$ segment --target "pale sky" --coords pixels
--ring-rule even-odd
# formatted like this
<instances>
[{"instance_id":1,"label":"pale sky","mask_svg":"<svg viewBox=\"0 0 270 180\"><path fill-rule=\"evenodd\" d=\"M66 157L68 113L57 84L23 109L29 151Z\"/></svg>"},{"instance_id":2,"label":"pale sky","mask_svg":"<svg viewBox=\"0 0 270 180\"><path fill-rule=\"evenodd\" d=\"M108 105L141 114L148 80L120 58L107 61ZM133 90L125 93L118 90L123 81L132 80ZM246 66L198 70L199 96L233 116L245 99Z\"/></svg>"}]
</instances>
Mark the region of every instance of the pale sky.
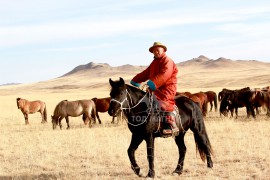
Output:
<instances>
[{"instance_id":1,"label":"pale sky","mask_svg":"<svg viewBox=\"0 0 270 180\"><path fill-rule=\"evenodd\" d=\"M167 54L177 63L203 55L213 59L223 57L235 60L256 60L270 62L270 0L264 0L190 0L186 1L178 0L97 0L93 1L88 0L0 0L0 84L11 83L27 83L43 81L58 77L68 72L77 66L91 62L100 63L107 63L114 67L126 64L137 65L148 65L152 60L152 54L147 50L155 41L159 41L166 45L168 49Z\"/></svg>"}]
</instances>

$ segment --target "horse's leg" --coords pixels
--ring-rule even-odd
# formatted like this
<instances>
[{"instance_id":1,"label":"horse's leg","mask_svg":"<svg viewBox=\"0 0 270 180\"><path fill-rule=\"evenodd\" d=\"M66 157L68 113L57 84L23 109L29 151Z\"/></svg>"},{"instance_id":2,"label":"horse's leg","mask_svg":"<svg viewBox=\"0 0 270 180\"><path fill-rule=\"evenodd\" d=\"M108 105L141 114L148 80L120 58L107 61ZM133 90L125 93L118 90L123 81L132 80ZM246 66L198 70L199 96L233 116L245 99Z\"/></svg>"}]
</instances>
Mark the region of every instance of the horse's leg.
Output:
<instances>
[{"instance_id":1,"label":"horse's leg","mask_svg":"<svg viewBox=\"0 0 270 180\"><path fill-rule=\"evenodd\" d=\"M140 168L136 162L134 154L138 147L141 143L143 140L143 138L142 137L138 135L132 134L132 137L130 145L128 149L128 155L131 163L131 167L133 171L134 171L136 175L141 176L140 172Z\"/></svg>"},{"instance_id":2,"label":"horse's leg","mask_svg":"<svg viewBox=\"0 0 270 180\"><path fill-rule=\"evenodd\" d=\"M147 177L154 178L155 174L154 165L154 139L153 134L148 134L146 138L147 152L147 157L149 165L149 171L147 175Z\"/></svg>"},{"instance_id":3,"label":"horse's leg","mask_svg":"<svg viewBox=\"0 0 270 180\"><path fill-rule=\"evenodd\" d=\"M89 113L90 112L86 113L86 115L89 120L89 128L92 127L92 119L91 112ZM95 118L94 119L95 121Z\"/></svg>"},{"instance_id":4,"label":"horse's leg","mask_svg":"<svg viewBox=\"0 0 270 180\"><path fill-rule=\"evenodd\" d=\"M69 122L69 117L67 116L65 117L67 125L67 129L71 128L70 127Z\"/></svg>"},{"instance_id":5,"label":"horse's leg","mask_svg":"<svg viewBox=\"0 0 270 180\"><path fill-rule=\"evenodd\" d=\"M254 109L250 103L249 107L251 112L252 117L255 119L256 119L256 115Z\"/></svg>"},{"instance_id":6,"label":"horse's leg","mask_svg":"<svg viewBox=\"0 0 270 180\"><path fill-rule=\"evenodd\" d=\"M234 108L230 109L231 114L231 118L233 118L233 113L234 109L232 109Z\"/></svg>"},{"instance_id":7,"label":"horse's leg","mask_svg":"<svg viewBox=\"0 0 270 180\"><path fill-rule=\"evenodd\" d=\"M58 120L60 128L61 130L62 128L61 120L65 117L63 117L61 116Z\"/></svg>"},{"instance_id":8,"label":"horse's leg","mask_svg":"<svg viewBox=\"0 0 270 180\"><path fill-rule=\"evenodd\" d=\"M100 124L101 124L101 121L97 111L96 112L96 116ZM96 123L96 120L93 122Z\"/></svg>"},{"instance_id":9,"label":"horse's leg","mask_svg":"<svg viewBox=\"0 0 270 180\"><path fill-rule=\"evenodd\" d=\"M43 114L41 110L40 111L40 112L42 119L41 123L45 123L44 115Z\"/></svg>"},{"instance_id":10,"label":"horse's leg","mask_svg":"<svg viewBox=\"0 0 270 180\"><path fill-rule=\"evenodd\" d=\"M25 123L27 126L29 123L28 118L28 114L26 113L24 113Z\"/></svg>"},{"instance_id":11,"label":"horse's leg","mask_svg":"<svg viewBox=\"0 0 270 180\"><path fill-rule=\"evenodd\" d=\"M212 111L213 105L212 101L210 101L210 111Z\"/></svg>"},{"instance_id":12,"label":"horse's leg","mask_svg":"<svg viewBox=\"0 0 270 180\"><path fill-rule=\"evenodd\" d=\"M115 116L113 116L111 123L111 124L115 124L114 123Z\"/></svg>"},{"instance_id":13,"label":"horse's leg","mask_svg":"<svg viewBox=\"0 0 270 180\"><path fill-rule=\"evenodd\" d=\"M100 119L99 116L98 116L97 115L95 116L93 116L94 122L96 122L96 117L97 116L98 117L98 118L99 124L103 124L102 123Z\"/></svg>"},{"instance_id":14,"label":"horse's leg","mask_svg":"<svg viewBox=\"0 0 270 180\"><path fill-rule=\"evenodd\" d=\"M238 117L238 107L235 108L236 120Z\"/></svg>"},{"instance_id":15,"label":"horse's leg","mask_svg":"<svg viewBox=\"0 0 270 180\"><path fill-rule=\"evenodd\" d=\"M184 139L185 133L180 133L179 135L175 137L175 141L178 147L179 154L179 158L177 166L173 173L177 173L179 175L181 174L183 170L184 162L186 151L186 147L184 141Z\"/></svg>"}]
</instances>

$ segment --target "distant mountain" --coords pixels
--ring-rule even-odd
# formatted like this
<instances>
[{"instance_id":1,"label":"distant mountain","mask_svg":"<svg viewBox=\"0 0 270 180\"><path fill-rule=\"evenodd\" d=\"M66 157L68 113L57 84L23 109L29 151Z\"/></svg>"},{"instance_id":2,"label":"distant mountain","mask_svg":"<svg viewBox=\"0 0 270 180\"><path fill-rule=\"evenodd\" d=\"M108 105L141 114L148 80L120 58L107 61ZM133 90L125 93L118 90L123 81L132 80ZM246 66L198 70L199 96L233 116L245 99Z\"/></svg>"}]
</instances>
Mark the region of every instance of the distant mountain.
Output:
<instances>
[{"instance_id":1,"label":"distant mountain","mask_svg":"<svg viewBox=\"0 0 270 180\"><path fill-rule=\"evenodd\" d=\"M106 63L97 63L91 62L89 63L84 65L80 65L74 68L74 69L60 77L63 77L80 73L90 73L92 72L96 74L103 74L104 72L109 73L121 72L125 72L140 71L146 67L142 66L136 66L127 64L125 65L114 67L113 67Z\"/></svg>"},{"instance_id":2,"label":"distant mountain","mask_svg":"<svg viewBox=\"0 0 270 180\"><path fill-rule=\"evenodd\" d=\"M0 86L9 86L21 84L22 83L8 83L4 84L1 84Z\"/></svg>"},{"instance_id":3,"label":"distant mountain","mask_svg":"<svg viewBox=\"0 0 270 180\"><path fill-rule=\"evenodd\" d=\"M209 69L214 70L229 70L227 71L234 70L243 69L247 68L252 69L254 66L264 68L270 68L270 63L260 62L262 61L250 60L233 60L222 57L219 58L215 60L216 59L211 59L204 55L200 55L199 57L188 60L175 64L180 68L201 69L205 70ZM98 63L90 62L90 63L83 65L79 65L69 72L60 77L62 77L79 74L85 74L85 75L90 73L91 75L100 76L106 74L124 73L128 73L135 74L145 69L147 67L145 66L137 66L128 64L120 66L114 67L113 67L106 63Z\"/></svg>"},{"instance_id":4,"label":"distant mountain","mask_svg":"<svg viewBox=\"0 0 270 180\"><path fill-rule=\"evenodd\" d=\"M179 63L176 65L187 67L194 67L206 69L218 69L216 68L232 70L234 69L236 70L240 68L245 68L249 67L251 68L255 65L263 68L268 67L270 67L270 63L263 62L255 60L233 60L222 57L219 58L215 60L214 59L210 59L207 57L203 55L200 55L199 57Z\"/></svg>"},{"instance_id":5,"label":"distant mountain","mask_svg":"<svg viewBox=\"0 0 270 180\"><path fill-rule=\"evenodd\" d=\"M80 65L74 68L74 69L67 73L62 76L62 77L65 76L77 73L77 72L82 71L91 70L96 69L105 68L107 69L112 67L109 64L105 63L97 63L91 62L85 65Z\"/></svg>"}]
</instances>

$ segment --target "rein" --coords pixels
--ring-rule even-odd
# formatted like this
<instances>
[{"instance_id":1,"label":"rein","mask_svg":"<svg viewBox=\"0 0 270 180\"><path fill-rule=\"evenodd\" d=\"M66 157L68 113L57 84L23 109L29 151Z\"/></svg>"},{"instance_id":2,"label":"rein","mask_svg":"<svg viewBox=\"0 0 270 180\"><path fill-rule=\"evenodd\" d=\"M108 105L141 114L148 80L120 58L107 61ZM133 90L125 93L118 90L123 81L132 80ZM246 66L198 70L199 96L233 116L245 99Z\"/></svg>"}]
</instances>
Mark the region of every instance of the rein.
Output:
<instances>
[{"instance_id":1,"label":"rein","mask_svg":"<svg viewBox=\"0 0 270 180\"><path fill-rule=\"evenodd\" d=\"M138 124L135 124L131 123L127 120L126 120L128 124L132 125L133 126L139 126L145 123L149 116L150 116L152 107L153 99L153 95L149 92L146 93L138 102L138 103L131 107L130 107L127 95L129 95L129 97L132 105L132 99L130 94L126 88L126 96L123 100L122 102L121 102L117 100L112 98L110 101L113 101L119 103L121 105L120 109L123 110L129 110L130 113L130 110L138 106L143 100L148 95L146 94L150 94L149 102L150 106L150 110L147 115L147 116L144 121ZM125 101L127 101L128 107L123 107L123 105Z\"/></svg>"}]
</instances>

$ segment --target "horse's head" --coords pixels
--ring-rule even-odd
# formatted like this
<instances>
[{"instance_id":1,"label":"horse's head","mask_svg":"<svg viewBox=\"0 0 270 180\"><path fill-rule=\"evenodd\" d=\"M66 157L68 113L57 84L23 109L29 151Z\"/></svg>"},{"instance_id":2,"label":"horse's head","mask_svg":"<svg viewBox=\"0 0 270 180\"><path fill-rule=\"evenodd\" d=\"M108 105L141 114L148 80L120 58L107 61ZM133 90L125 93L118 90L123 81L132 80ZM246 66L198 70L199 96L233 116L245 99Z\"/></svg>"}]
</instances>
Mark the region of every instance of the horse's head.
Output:
<instances>
[{"instance_id":1,"label":"horse's head","mask_svg":"<svg viewBox=\"0 0 270 180\"><path fill-rule=\"evenodd\" d=\"M108 112L110 116L116 116L117 112L127 103L127 89L124 81L121 77L119 81L113 81L110 77L109 81L111 86L111 90L110 95L111 99L109 107Z\"/></svg>"},{"instance_id":2,"label":"horse's head","mask_svg":"<svg viewBox=\"0 0 270 180\"><path fill-rule=\"evenodd\" d=\"M52 123L53 129L55 129L58 124L59 120L58 122L59 117L54 115L51 115Z\"/></svg>"},{"instance_id":3,"label":"horse's head","mask_svg":"<svg viewBox=\"0 0 270 180\"><path fill-rule=\"evenodd\" d=\"M225 94L221 101L220 106L220 113L224 115L226 118L228 115L228 109L232 102L231 103L230 97L231 97L229 93Z\"/></svg>"},{"instance_id":4,"label":"horse's head","mask_svg":"<svg viewBox=\"0 0 270 180\"><path fill-rule=\"evenodd\" d=\"M21 109L24 105L24 101L26 100L19 98L16 99L18 109Z\"/></svg>"}]
</instances>

